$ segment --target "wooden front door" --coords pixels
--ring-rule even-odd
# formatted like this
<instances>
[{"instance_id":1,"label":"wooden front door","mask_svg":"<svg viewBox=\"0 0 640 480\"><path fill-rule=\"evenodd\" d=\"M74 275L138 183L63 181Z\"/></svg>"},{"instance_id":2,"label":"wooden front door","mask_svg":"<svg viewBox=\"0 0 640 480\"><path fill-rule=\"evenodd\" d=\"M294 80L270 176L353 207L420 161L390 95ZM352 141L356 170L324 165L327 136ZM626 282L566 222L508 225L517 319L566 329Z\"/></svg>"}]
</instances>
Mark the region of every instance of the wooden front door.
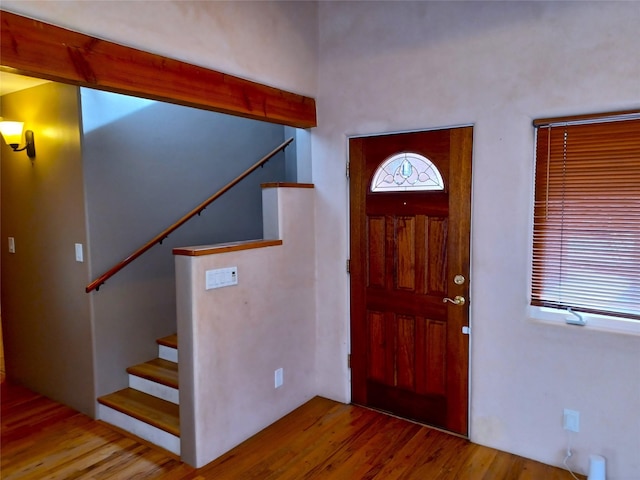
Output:
<instances>
[{"instance_id":1,"label":"wooden front door","mask_svg":"<svg viewBox=\"0 0 640 480\"><path fill-rule=\"evenodd\" d=\"M352 401L465 435L468 431L468 337L469 286L472 126L440 130L350 139L350 229Z\"/></svg>"}]
</instances>

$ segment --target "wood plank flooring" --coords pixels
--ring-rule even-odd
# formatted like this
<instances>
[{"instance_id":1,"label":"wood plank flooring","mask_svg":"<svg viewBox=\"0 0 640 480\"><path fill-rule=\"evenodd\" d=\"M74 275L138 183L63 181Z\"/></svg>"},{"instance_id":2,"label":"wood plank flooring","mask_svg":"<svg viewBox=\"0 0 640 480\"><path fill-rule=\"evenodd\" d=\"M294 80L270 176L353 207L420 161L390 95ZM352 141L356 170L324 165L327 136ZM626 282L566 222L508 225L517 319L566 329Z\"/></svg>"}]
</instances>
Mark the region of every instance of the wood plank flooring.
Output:
<instances>
[{"instance_id":1,"label":"wood plank flooring","mask_svg":"<svg viewBox=\"0 0 640 480\"><path fill-rule=\"evenodd\" d=\"M82 479L111 479L222 480L231 479L288 480L313 479L346 480L398 480L402 479L439 480L572 480L568 472L496 450L476 445L460 438L356 406L344 405L317 397L207 466L197 469L187 466L170 454L137 440L94 420L21 387L3 383L1 391L1 476L3 480Z\"/></svg>"}]
</instances>

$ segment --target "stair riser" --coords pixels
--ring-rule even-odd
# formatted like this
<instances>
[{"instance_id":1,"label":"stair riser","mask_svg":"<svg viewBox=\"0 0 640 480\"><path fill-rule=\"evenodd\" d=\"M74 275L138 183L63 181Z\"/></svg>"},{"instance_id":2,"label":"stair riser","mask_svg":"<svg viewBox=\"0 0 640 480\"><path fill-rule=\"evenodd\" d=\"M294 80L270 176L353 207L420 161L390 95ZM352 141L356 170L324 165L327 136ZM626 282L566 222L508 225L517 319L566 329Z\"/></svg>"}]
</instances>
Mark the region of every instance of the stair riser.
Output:
<instances>
[{"instance_id":1,"label":"stair riser","mask_svg":"<svg viewBox=\"0 0 640 480\"><path fill-rule=\"evenodd\" d=\"M158 354L159 358L177 363L178 363L178 350L174 348L169 347L162 345L158 345Z\"/></svg>"},{"instance_id":2,"label":"stair riser","mask_svg":"<svg viewBox=\"0 0 640 480\"><path fill-rule=\"evenodd\" d=\"M179 404L179 390L174 388L163 385L137 376L129 374L129 387L135 389L164 400L171 402L175 404Z\"/></svg>"},{"instance_id":3,"label":"stair riser","mask_svg":"<svg viewBox=\"0 0 640 480\"><path fill-rule=\"evenodd\" d=\"M175 454L180 456L180 438L176 436L136 419L111 408L105 405L98 404L98 419L131 433L149 442Z\"/></svg>"}]
</instances>

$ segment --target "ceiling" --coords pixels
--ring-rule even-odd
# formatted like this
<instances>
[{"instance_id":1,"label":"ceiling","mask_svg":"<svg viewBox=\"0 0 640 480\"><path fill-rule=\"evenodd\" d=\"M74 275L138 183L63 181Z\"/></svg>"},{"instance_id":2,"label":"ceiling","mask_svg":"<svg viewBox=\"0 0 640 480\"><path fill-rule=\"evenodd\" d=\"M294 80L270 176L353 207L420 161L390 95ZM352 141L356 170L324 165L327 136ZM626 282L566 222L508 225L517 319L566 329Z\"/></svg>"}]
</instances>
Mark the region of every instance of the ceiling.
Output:
<instances>
[{"instance_id":1,"label":"ceiling","mask_svg":"<svg viewBox=\"0 0 640 480\"><path fill-rule=\"evenodd\" d=\"M0 96L36 86L45 83L49 81L15 74L2 71L0 71Z\"/></svg>"}]
</instances>

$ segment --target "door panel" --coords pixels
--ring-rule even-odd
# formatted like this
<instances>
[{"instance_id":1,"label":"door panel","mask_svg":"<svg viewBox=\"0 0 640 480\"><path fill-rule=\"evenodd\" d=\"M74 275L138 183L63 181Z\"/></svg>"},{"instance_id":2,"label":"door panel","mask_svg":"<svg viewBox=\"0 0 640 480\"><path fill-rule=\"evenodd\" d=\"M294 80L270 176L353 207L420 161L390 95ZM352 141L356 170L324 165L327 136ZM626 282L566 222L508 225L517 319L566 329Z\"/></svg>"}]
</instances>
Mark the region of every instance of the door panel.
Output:
<instances>
[{"instance_id":1,"label":"door panel","mask_svg":"<svg viewBox=\"0 0 640 480\"><path fill-rule=\"evenodd\" d=\"M368 286L384 287L386 271L385 264L385 258L386 220L384 216L370 216L368 222L369 222L368 235Z\"/></svg>"},{"instance_id":2,"label":"door panel","mask_svg":"<svg viewBox=\"0 0 640 480\"><path fill-rule=\"evenodd\" d=\"M351 247L351 305L352 397L354 402L388 411L466 435L468 400L468 336L462 334L462 326L468 325L468 306L442 302L445 297L468 296L471 163L471 127L444 130L354 139L350 139ZM444 191L371 192L370 183L377 167L390 156L402 152L415 152L430 159L444 177ZM452 281L458 273L467 279L461 286Z\"/></svg>"}]
</instances>

